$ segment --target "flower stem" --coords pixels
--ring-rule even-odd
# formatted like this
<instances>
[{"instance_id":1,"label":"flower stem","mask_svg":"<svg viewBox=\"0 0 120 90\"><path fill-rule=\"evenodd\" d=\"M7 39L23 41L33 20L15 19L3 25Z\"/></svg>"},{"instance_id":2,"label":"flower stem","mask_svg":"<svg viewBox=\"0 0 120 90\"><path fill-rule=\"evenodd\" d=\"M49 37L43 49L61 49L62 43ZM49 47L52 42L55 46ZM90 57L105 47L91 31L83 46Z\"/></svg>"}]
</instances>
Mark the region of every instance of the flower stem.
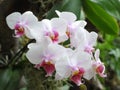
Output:
<instances>
[{"instance_id":1,"label":"flower stem","mask_svg":"<svg viewBox=\"0 0 120 90\"><path fill-rule=\"evenodd\" d=\"M26 44L23 48L19 49L21 50L17 52L13 58L12 57L10 61L12 61L7 65L10 66L10 67L14 65L15 65L15 64L19 59L19 57L20 59L23 54L24 53L28 50L27 45L28 47L28 44L35 41L34 39L32 40L31 40L27 43Z\"/></svg>"}]
</instances>

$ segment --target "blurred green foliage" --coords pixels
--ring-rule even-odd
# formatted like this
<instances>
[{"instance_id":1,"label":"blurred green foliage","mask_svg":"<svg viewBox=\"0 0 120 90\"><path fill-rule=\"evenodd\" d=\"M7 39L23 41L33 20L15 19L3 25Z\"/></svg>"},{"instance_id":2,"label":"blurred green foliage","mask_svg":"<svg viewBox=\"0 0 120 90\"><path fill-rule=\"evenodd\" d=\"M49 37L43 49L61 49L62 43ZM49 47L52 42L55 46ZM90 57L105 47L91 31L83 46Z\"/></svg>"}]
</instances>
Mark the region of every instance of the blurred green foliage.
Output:
<instances>
[{"instance_id":1,"label":"blurred green foliage","mask_svg":"<svg viewBox=\"0 0 120 90\"><path fill-rule=\"evenodd\" d=\"M117 74L118 74L119 79L120 77L120 64L119 66L120 58L120 44L119 46L120 40L120 36L119 36L115 38L111 37L113 36L107 35L106 36L104 40L104 43L98 43L98 47L100 48L101 52L101 57L103 61L106 65L111 67L111 69L113 69L116 73Z\"/></svg>"},{"instance_id":2,"label":"blurred green foliage","mask_svg":"<svg viewBox=\"0 0 120 90\"><path fill-rule=\"evenodd\" d=\"M101 57L101 59L104 63L106 67L106 72L108 77L106 79L102 79L103 84L105 88L105 90L119 90L120 88L116 89L115 87L120 86L120 64L119 66L120 62L120 43L119 45L120 41L120 36L119 36L115 38L114 37L109 35L105 35L104 39L104 43L98 43L98 48L100 48L101 52L100 59ZM100 79L101 81L101 78Z\"/></svg>"},{"instance_id":3,"label":"blurred green foliage","mask_svg":"<svg viewBox=\"0 0 120 90\"><path fill-rule=\"evenodd\" d=\"M7 69L0 69L0 90L17 90L20 82L21 76L22 75L20 70L16 68L15 69L9 68L5 68Z\"/></svg>"}]
</instances>

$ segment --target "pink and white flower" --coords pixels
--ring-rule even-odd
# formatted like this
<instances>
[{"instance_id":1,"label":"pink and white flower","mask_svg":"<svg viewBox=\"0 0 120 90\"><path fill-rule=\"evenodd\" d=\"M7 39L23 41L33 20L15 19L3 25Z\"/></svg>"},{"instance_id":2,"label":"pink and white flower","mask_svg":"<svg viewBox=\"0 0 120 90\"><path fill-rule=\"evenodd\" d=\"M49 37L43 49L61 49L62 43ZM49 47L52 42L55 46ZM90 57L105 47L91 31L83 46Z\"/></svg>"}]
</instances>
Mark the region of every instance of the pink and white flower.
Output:
<instances>
[{"instance_id":1,"label":"pink and white flower","mask_svg":"<svg viewBox=\"0 0 120 90\"><path fill-rule=\"evenodd\" d=\"M105 73L105 67L103 63L101 62L99 57L100 53L99 49L98 48L95 52L95 54L92 60L92 67L90 68L89 69L87 73L85 74L85 78L89 80L90 79L93 77L95 77L97 73L100 77L106 77L107 75Z\"/></svg>"},{"instance_id":2,"label":"pink and white flower","mask_svg":"<svg viewBox=\"0 0 120 90\"><path fill-rule=\"evenodd\" d=\"M77 18L75 14L71 12L60 12L56 10L56 12L59 17L60 18L64 19L67 23L67 28L66 33L67 35L70 39L70 45L73 47L77 48L81 42L81 39L82 41L84 37L84 33L87 31L83 28L86 26L87 23L85 22L87 21L81 20L76 21ZM78 40L79 37L80 40Z\"/></svg>"},{"instance_id":3,"label":"pink and white flower","mask_svg":"<svg viewBox=\"0 0 120 90\"><path fill-rule=\"evenodd\" d=\"M55 64L59 57L60 58L61 58L65 52L65 48L64 47L57 44L49 43L51 44L46 43L46 40L45 42L40 44L41 43L38 43L34 44L36 43L31 44L28 46L29 50L26 54L27 57L29 61L33 64L35 64L35 67L39 69L41 67L43 67L47 74L46 76L51 76L52 74L55 70Z\"/></svg>"},{"instance_id":4,"label":"pink and white flower","mask_svg":"<svg viewBox=\"0 0 120 90\"><path fill-rule=\"evenodd\" d=\"M28 38L33 38L31 34L29 26L31 26L37 23L38 21L37 17L30 11L28 11L22 14L18 12L15 12L7 16L6 20L8 25L10 29L14 29L15 31L15 36L18 37L19 37L25 34Z\"/></svg>"},{"instance_id":5,"label":"pink and white flower","mask_svg":"<svg viewBox=\"0 0 120 90\"><path fill-rule=\"evenodd\" d=\"M95 32L90 32L86 31L86 33L85 33L81 36L80 37L83 37L81 38L80 39L78 34L78 38L77 36L78 39L77 39L79 43L81 40L81 44L80 42L79 45L77 49L83 51L84 51L91 54L94 50L94 46L96 45L98 34Z\"/></svg>"},{"instance_id":6,"label":"pink and white flower","mask_svg":"<svg viewBox=\"0 0 120 90\"><path fill-rule=\"evenodd\" d=\"M95 52L95 61L93 61L93 67L96 73L102 77L106 77L107 75L105 73L105 67L103 63L101 61L99 57L100 53L100 50L98 48Z\"/></svg>"},{"instance_id":7,"label":"pink and white flower","mask_svg":"<svg viewBox=\"0 0 120 90\"><path fill-rule=\"evenodd\" d=\"M36 30L36 32L32 32L33 35L37 41L41 41L41 38L48 37L49 37L50 40L54 43L58 43L66 41L68 38L65 32L66 32L67 25L65 20L58 18L54 18L50 20L46 19L44 19L38 23L40 24L34 27L30 27Z\"/></svg>"},{"instance_id":8,"label":"pink and white flower","mask_svg":"<svg viewBox=\"0 0 120 90\"><path fill-rule=\"evenodd\" d=\"M70 78L69 77L71 78L69 79L79 86L80 85L82 84L81 80L83 76L84 78L84 74L88 71L92 64L91 62L91 58L90 54L89 54L85 52L79 52L81 53L77 52L73 52L75 53L73 54L68 58L62 60L58 60L60 61L56 62L55 66L56 68L56 79Z\"/></svg>"}]
</instances>

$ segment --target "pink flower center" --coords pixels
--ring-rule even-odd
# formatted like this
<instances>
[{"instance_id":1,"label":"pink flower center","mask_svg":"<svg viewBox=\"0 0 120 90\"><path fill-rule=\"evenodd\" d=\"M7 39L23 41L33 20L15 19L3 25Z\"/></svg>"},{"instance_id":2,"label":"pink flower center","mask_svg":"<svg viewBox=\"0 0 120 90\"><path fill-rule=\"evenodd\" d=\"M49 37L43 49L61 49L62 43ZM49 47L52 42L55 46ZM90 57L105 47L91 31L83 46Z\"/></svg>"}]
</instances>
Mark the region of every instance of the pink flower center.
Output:
<instances>
[{"instance_id":1,"label":"pink flower center","mask_svg":"<svg viewBox=\"0 0 120 90\"><path fill-rule=\"evenodd\" d=\"M96 71L101 77L106 77L105 73L104 75L105 68L103 64L99 64L101 65L97 66Z\"/></svg>"},{"instance_id":2,"label":"pink flower center","mask_svg":"<svg viewBox=\"0 0 120 90\"><path fill-rule=\"evenodd\" d=\"M79 86L81 83L82 85L81 79L84 73L85 72L83 68L81 68L77 71L74 71L70 79L72 81Z\"/></svg>"},{"instance_id":3,"label":"pink flower center","mask_svg":"<svg viewBox=\"0 0 120 90\"><path fill-rule=\"evenodd\" d=\"M51 32L47 32L46 35L47 36L49 36L53 42L57 42L58 41L59 33L55 31Z\"/></svg>"},{"instance_id":4,"label":"pink flower center","mask_svg":"<svg viewBox=\"0 0 120 90\"><path fill-rule=\"evenodd\" d=\"M18 23L15 25L16 34L15 32L15 34L19 36L22 36L23 35L25 31L23 26Z\"/></svg>"},{"instance_id":5,"label":"pink flower center","mask_svg":"<svg viewBox=\"0 0 120 90\"><path fill-rule=\"evenodd\" d=\"M103 63L99 62L94 62L93 64L93 68L94 68L96 73L100 76L102 77L106 77L107 75L103 72L105 71L105 67Z\"/></svg>"},{"instance_id":6,"label":"pink flower center","mask_svg":"<svg viewBox=\"0 0 120 90\"><path fill-rule=\"evenodd\" d=\"M94 48L89 45L87 45L84 50L86 52L90 53L94 51Z\"/></svg>"},{"instance_id":7,"label":"pink flower center","mask_svg":"<svg viewBox=\"0 0 120 90\"><path fill-rule=\"evenodd\" d=\"M47 62L43 61L41 65L41 67L43 67L47 74L46 76L52 76L53 72L55 71L55 67L53 63L49 61Z\"/></svg>"},{"instance_id":8,"label":"pink flower center","mask_svg":"<svg viewBox=\"0 0 120 90\"><path fill-rule=\"evenodd\" d=\"M96 68L96 72L101 73L103 73L104 69L103 65L102 64L100 65Z\"/></svg>"}]
</instances>

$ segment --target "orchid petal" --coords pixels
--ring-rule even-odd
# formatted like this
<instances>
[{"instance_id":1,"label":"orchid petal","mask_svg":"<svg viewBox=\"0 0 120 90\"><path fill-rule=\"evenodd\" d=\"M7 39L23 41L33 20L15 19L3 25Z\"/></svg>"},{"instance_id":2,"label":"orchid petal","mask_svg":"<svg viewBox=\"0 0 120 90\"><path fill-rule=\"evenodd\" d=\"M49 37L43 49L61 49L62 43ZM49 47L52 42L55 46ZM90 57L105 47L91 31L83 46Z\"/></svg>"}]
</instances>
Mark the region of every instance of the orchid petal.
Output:
<instances>
[{"instance_id":1,"label":"orchid petal","mask_svg":"<svg viewBox=\"0 0 120 90\"><path fill-rule=\"evenodd\" d=\"M68 37L65 33L63 36L62 34L59 38L58 36L58 43L63 42L69 39L68 38Z\"/></svg>"},{"instance_id":2,"label":"orchid petal","mask_svg":"<svg viewBox=\"0 0 120 90\"><path fill-rule=\"evenodd\" d=\"M44 50L43 49L41 45L37 44L36 45L34 44L30 45L29 44L29 48L30 48L26 54L26 56L31 63L34 64L38 64L42 62L42 54Z\"/></svg>"},{"instance_id":3,"label":"orchid petal","mask_svg":"<svg viewBox=\"0 0 120 90\"><path fill-rule=\"evenodd\" d=\"M99 59L100 51L98 48L95 52L95 60L98 60Z\"/></svg>"},{"instance_id":4,"label":"orchid petal","mask_svg":"<svg viewBox=\"0 0 120 90\"><path fill-rule=\"evenodd\" d=\"M72 25L73 28L80 27L84 28L86 26L87 22L83 20L78 20L80 21L75 21Z\"/></svg>"},{"instance_id":5,"label":"orchid petal","mask_svg":"<svg viewBox=\"0 0 120 90\"><path fill-rule=\"evenodd\" d=\"M28 38L33 39L33 36L31 34L30 28L28 27L29 28L25 27L24 26L25 30L25 34Z\"/></svg>"},{"instance_id":6,"label":"orchid petal","mask_svg":"<svg viewBox=\"0 0 120 90\"><path fill-rule=\"evenodd\" d=\"M51 23L53 30L57 31L60 35L66 34L65 33L67 28L67 24L64 19L57 18L53 18L51 21Z\"/></svg>"},{"instance_id":7,"label":"orchid petal","mask_svg":"<svg viewBox=\"0 0 120 90\"><path fill-rule=\"evenodd\" d=\"M70 24L75 21L77 17L76 16L74 13L70 12L61 12L60 16L58 17L65 19L68 23L69 24Z\"/></svg>"},{"instance_id":8,"label":"orchid petal","mask_svg":"<svg viewBox=\"0 0 120 90\"><path fill-rule=\"evenodd\" d=\"M89 38L88 41L89 39L89 43L91 46L95 46L96 44L97 39L98 35L96 32L90 32L89 34Z\"/></svg>"},{"instance_id":9,"label":"orchid petal","mask_svg":"<svg viewBox=\"0 0 120 90\"><path fill-rule=\"evenodd\" d=\"M57 10L55 10L56 14L60 17L61 12Z\"/></svg>"},{"instance_id":10,"label":"orchid petal","mask_svg":"<svg viewBox=\"0 0 120 90\"><path fill-rule=\"evenodd\" d=\"M48 31L46 32L50 31L50 33L52 29L51 22L51 21L47 19L44 19L42 20L44 31Z\"/></svg>"},{"instance_id":11,"label":"orchid petal","mask_svg":"<svg viewBox=\"0 0 120 90\"><path fill-rule=\"evenodd\" d=\"M24 21L22 22L30 26L31 25L32 25L39 20L37 18L31 11L26 11L26 12L22 14L21 18L22 20L20 21Z\"/></svg>"},{"instance_id":12,"label":"orchid petal","mask_svg":"<svg viewBox=\"0 0 120 90\"><path fill-rule=\"evenodd\" d=\"M85 34L86 30L83 28L79 28L77 29L76 29L75 33L74 31L70 38L71 46L77 48L79 47L79 51L80 50L84 49L84 47L86 43L86 37L85 39L86 33Z\"/></svg>"},{"instance_id":13,"label":"orchid petal","mask_svg":"<svg viewBox=\"0 0 120 90\"><path fill-rule=\"evenodd\" d=\"M59 75L57 72L55 75L55 80L60 80L64 79L64 77Z\"/></svg>"},{"instance_id":14,"label":"orchid petal","mask_svg":"<svg viewBox=\"0 0 120 90\"><path fill-rule=\"evenodd\" d=\"M21 14L19 12L15 12L11 14L6 17L6 21L9 27L9 28L14 29L16 24L20 19L21 18Z\"/></svg>"},{"instance_id":15,"label":"orchid petal","mask_svg":"<svg viewBox=\"0 0 120 90\"><path fill-rule=\"evenodd\" d=\"M41 22L39 22L33 25L29 26L29 30L31 35L35 40L36 38L36 41L40 41L44 38L43 35L44 37L44 32L43 23Z\"/></svg>"},{"instance_id":16,"label":"orchid petal","mask_svg":"<svg viewBox=\"0 0 120 90\"><path fill-rule=\"evenodd\" d=\"M89 69L92 65L91 59L91 55L85 52L78 52L78 50L72 58L71 56L72 60L71 58L71 63L78 66L79 67L81 67L85 69L85 70Z\"/></svg>"},{"instance_id":17,"label":"orchid petal","mask_svg":"<svg viewBox=\"0 0 120 90\"><path fill-rule=\"evenodd\" d=\"M51 43L48 48L47 52L49 52L49 54L54 56L53 58L53 62L54 61L60 58L64 55L66 49L62 46L57 44L53 44ZM56 53L56 51L57 51L57 52Z\"/></svg>"},{"instance_id":18,"label":"orchid petal","mask_svg":"<svg viewBox=\"0 0 120 90\"><path fill-rule=\"evenodd\" d=\"M88 80L92 79L95 75L96 74L93 69L92 67L90 68L85 72L83 77Z\"/></svg>"},{"instance_id":19,"label":"orchid petal","mask_svg":"<svg viewBox=\"0 0 120 90\"><path fill-rule=\"evenodd\" d=\"M58 60L55 64L56 71L58 75L62 78L68 78L71 74L71 68L69 66L69 61L67 57L62 57L64 58L60 58L60 60Z\"/></svg>"}]
</instances>

